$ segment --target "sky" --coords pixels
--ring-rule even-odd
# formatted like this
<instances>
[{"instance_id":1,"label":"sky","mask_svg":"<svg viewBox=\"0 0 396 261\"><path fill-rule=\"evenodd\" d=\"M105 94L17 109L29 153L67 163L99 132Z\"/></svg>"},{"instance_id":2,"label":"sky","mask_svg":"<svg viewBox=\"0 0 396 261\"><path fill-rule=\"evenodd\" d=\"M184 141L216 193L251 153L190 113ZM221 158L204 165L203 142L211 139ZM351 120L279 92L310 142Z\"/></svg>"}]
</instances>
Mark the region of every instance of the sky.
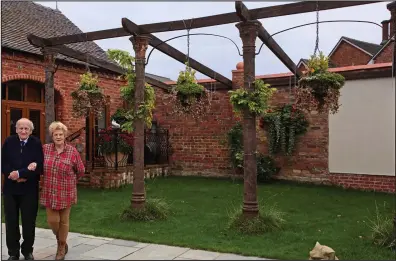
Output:
<instances>
[{"instance_id":1,"label":"sky","mask_svg":"<svg viewBox=\"0 0 396 261\"><path fill-rule=\"evenodd\" d=\"M125 17L137 24L144 24L194 18L230 12L235 12L234 1L225 2L65 2L59 1L57 5L59 10L84 32L108 29L121 27L121 18ZM237 63L243 60L234 44L226 39L210 36L190 36L190 56L215 71L230 79ZM379 44L382 39L382 29L376 25L360 23L321 23L319 27L319 49L328 55L342 36ZM316 40L316 25L312 25L277 34L274 38L283 49L296 64L302 58L308 58L313 54ZM319 14L319 20L364 20L378 23L391 17L386 7L387 2L380 2L374 4L323 11ZM156 50L155 49L150 57L146 72L170 78L176 80L180 71L184 69L185 65ZM264 19L259 20L270 34L298 25L316 21L316 12ZM265 45L256 57L256 75L260 75L289 72L282 63ZM192 29L189 33L206 33L217 34L231 38L235 42L242 53L242 44L238 30L233 23L219 26ZM102 49L119 49L128 51L134 56L132 45L127 36L110 39L95 41ZM249 8L256 8L284 4L289 2L271 2L245 1L245 5ZM187 36L167 42L182 52L187 53ZM175 36L187 34L186 30L153 34L162 40L166 40ZM34 1L40 4L55 9L57 3ZM199 79L205 79L209 77L198 73L195 76ZM256 44L256 53L262 43L258 38ZM152 48L148 47L147 55Z\"/></svg>"}]
</instances>

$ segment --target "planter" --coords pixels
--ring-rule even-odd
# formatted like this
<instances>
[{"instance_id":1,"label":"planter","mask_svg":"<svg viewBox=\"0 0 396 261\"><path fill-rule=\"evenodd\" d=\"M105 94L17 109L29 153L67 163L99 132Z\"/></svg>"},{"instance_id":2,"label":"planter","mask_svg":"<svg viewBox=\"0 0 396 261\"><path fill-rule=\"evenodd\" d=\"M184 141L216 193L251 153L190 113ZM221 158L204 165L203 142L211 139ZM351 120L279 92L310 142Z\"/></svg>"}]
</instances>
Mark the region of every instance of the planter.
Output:
<instances>
[{"instance_id":1,"label":"planter","mask_svg":"<svg viewBox=\"0 0 396 261\"><path fill-rule=\"evenodd\" d=\"M111 168L115 168L116 158L116 154L114 153L110 154L108 154L104 155L104 156L106 167ZM118 151L117 156L118 167L125 167L127 164L128 155Z\"/></svg>"}]
</instances>

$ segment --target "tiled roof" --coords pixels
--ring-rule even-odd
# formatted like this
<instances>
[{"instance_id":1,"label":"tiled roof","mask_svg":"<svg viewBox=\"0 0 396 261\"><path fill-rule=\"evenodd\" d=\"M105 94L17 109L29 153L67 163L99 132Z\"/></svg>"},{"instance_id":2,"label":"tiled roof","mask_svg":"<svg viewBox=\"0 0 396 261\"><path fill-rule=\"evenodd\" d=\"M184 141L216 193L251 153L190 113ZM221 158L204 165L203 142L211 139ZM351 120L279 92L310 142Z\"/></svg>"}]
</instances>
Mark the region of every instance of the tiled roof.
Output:
<instances>
[{"instance_id":1,"label":"tiled roof","mask_svg":"<svg viewBox=\"0 0 396 261\"><path fill-rule=\"evenodd\" d=\"M343 38L348 41L360 48L364 50L372 55L374 55L380 50L382 46L381 45L367 42L358 40L351 38L343 36L342 38Z\"/></svg>"},{"instance_id":2,"label":"tiled roof","mask_svg":"<svg viewBox=\"0 0 396 261\"><path fill-rule=\"evenodd\" d=\"M72 34L82 33L83 32L64 15L59 10L55 10L30 1L1 1L1 15L2 47L31 53L41 55L40 49L31 45L27 39L27 35L31 33L41 37L46 38ZM67 44L66 46L84 53L88 53L98 58L109 62L113 62L107 56L105 51L92 41L71 44ZM84 62L82 62L59 54L56 58L80 64ZM146 73L146 75L161 81L169 81L170 79L163 77Z\"/></svg>"},{"instance_id":3,"label":"tiled roof","mask_svg":"<svg viewBox=\"0 0 396 261\"><path fill-rule=\"evenodd\" d=\"M2 9L1 11L2 47L12 48L11 49L23 51L35 54L41 54L40 49L33 46L27 41L27 35L31 33L43 38L53 37L70 34L82 33L83 32L59 11L28 1L2 1L1 4ZM83 43L79 43L69 44L66 46L85 53L86 52L98 58L109 61L103 49L93 42L87 42ZM79 63L82 63L62 55L58 55L57 58Z\"/></svg>"}]
</instances>

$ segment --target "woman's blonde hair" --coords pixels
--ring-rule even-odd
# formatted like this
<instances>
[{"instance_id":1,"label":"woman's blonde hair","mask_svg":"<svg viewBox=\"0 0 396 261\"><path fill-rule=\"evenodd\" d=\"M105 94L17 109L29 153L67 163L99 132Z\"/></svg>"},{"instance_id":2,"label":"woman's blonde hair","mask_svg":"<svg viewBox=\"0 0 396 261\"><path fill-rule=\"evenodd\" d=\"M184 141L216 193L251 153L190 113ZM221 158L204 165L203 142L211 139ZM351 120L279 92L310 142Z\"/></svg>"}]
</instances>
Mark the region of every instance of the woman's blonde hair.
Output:
<instances>
[{"instance_id":1,"label":"woman's blonde hair","mask_svg":"<svg viewBox=\"0 0 396 261\"><path fill-rule=\"evenodd\" d=\"M62 123L58 121L55 121L51 123L49 127L49 133L51 137L56 130L61 130L63 131L65 136L67 135L68 130L66 126Z\"/></svg>"}]
</instances>

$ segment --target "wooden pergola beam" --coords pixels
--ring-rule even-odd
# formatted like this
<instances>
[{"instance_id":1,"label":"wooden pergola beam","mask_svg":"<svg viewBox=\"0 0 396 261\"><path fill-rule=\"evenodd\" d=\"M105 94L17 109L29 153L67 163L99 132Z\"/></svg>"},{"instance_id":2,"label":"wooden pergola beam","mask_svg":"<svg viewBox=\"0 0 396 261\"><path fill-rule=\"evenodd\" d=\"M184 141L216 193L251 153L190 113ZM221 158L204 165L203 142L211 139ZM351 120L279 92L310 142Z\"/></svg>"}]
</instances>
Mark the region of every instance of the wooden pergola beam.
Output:
<instances>
[{"instance_id":1,"label":"wooden pergola beam","mask_svg":"<svg viewBox=\"0 0 396 261\"><path fill-rule=\"evenodd\" d=\"M151 33L171 31L184 30L186 29L186 25L191 29L207 27L238 22L241 21L236 12L222 14L191 19L157 23L140 25L138 29L133 33ZM262 19L297 14L312 12L316 11L316 2L312 1L304 1L295 3L258 8L249 10L249 14L252 20ZM63 36L47 38L49 46L74 43L78 42L91 41L127 36L130 34L122 28L117 28L90 32ZM356 6L375 3L379 1L320 1L319 6L319 11L335 9Z\"/></svg>"},{"instance_id":2,"label":"wooden pergola beam","mask_svg":"<svg viewBox=\"0 0 396 261\"><path fill-rule=\"evenodd\" d=\"M297 71L297 67L294 63L290 58L278 44L270 35L266 29L262 26L259 28L258 35L259 39L263 41L263 42L282 62L290 71L294 73L296 72L298 76L301 76L301 72ZM239 18L244 22L252 20L249 10L242 2L243 1L236 1L235 4L236 12Z\"/></svg>"},{"instance_id":3,"label":"wooden pergola beam","mask_svg":"<svg viewBox=\"0 0 396 261\"><path fill-rule=\"evenodd\" d=\"M184 64L187 59L187 55L179 51L175 48L164 42L158 38L151 34L147 34L151 39L149 44L154 47L158 50ZM228 86L230 88L232 88L232 81L224 76L218 73L197 61L190 57L189 60L189 66L194 69L203 74ZM134 23L126 18L122 18L122 25L125 30L131 34L135 31L140 27Z\"/></svg>"},{"instance_id":4,"label":"wooden pergola beam","mask_svg":"<svg viewBox=\"0 0 396 261\"><path fill-rule=\"evenodd\" d=\"M298 78L303 74L298 69L295 63L291 59L285 52L271 36L265 28L261 25L258 32L258 37L282 62L291 72L297 74ZM243 3L242 1L236 1L235 4L236 12L239 18L244 22L252 20L249 10Z\"/></svg>"},{"instance_id":5,"label":"wooden pergola beam","mask_svg":"<svg viewBox=\"0 0 396 261\"><path fill-rule=\"evenodd\" d=\"M89 54L78 51L63 45L59 45L51 48L58 50L57 51L61 54L71 58L97 66L120 74L124 74L126 72L122 68L116 65L103 60ZM45 47L48 40L44 38L39 37L32 34L28 34L28 40L33 46L38 47ZM165 90L170 90L171 88L170 86L162 82L148 76L145 77L148 84L156 86Z\"/></svg>"}]
</instances>

